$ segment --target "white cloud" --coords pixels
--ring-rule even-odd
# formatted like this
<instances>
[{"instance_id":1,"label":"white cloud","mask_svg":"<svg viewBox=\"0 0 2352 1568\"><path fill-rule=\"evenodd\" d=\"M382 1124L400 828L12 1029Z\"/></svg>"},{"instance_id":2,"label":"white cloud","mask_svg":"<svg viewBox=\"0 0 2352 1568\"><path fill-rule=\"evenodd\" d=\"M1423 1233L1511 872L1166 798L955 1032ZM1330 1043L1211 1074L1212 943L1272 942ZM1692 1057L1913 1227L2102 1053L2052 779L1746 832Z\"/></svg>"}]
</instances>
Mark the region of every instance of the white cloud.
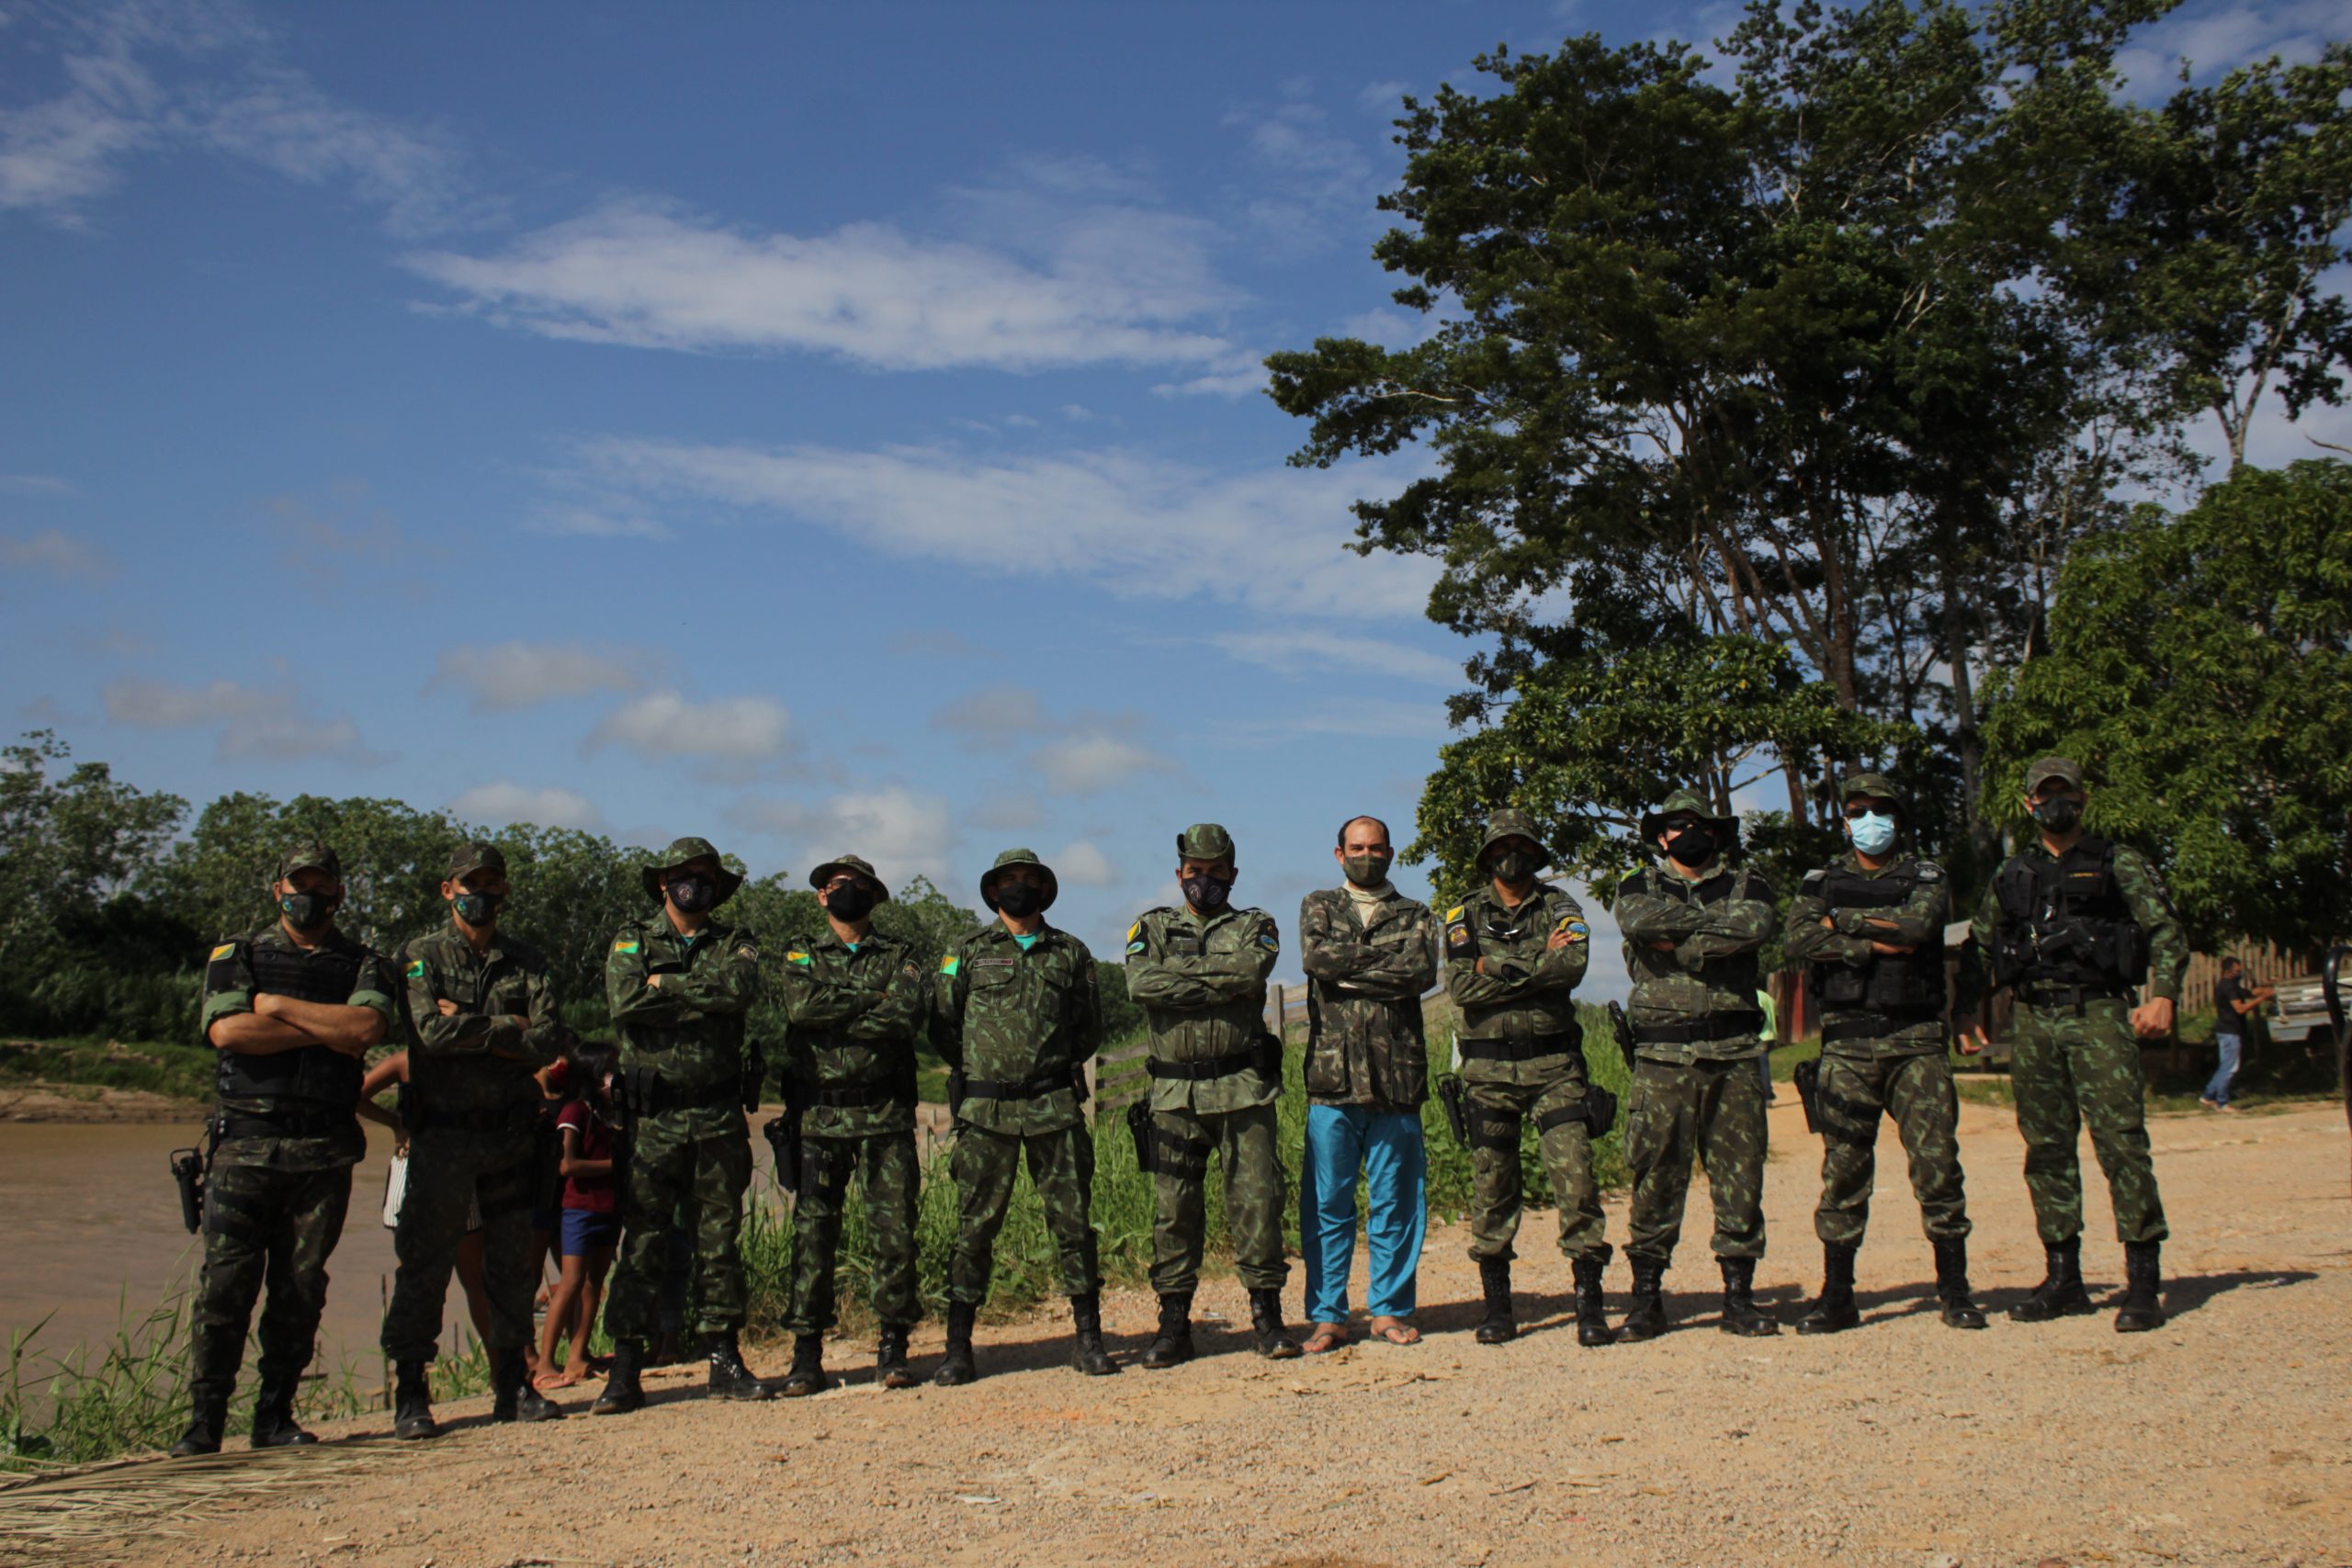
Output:
<instances>
[{"instance_id":1,"label":"white cloud","mask_svg":"<svg viewBox=\"0 0 2352 1568\"><path fill-rule=\"evenodd\" d=\"M109 683L102 693L107 716L112 722L150 728L218 728L218 755L224 760L292 761L323 757L368 766L387 760L366 746L349 716L322 717L308 713L298 694L290 691L246 687L223 679L202 685L181 685L149 680L130 680Z\"/></svg>"},{"instance_id":2,"label":"white cloud","mask_svg":"<svg viewBox=\"0 0 2352 1568\"><path fill-rule=\"evenodd\" d=\"M795 845L797 874L835 855L854 852L872 862L887 885L896 890L910 876L921 874L944 886L952 875L951 854L957 841L951 809L943 798L898 786L843 793L817 804L757 799L740 802L729 811L729 819L747 829L782 834Z\"/></svg>"},{"instance_id":3,"label":"white cloud","mask_svg":"<svg viewBox=\"0 0 2352 1568\"><path fill-rule=\"evenodd\" d=\"M696 352L815 352L894 371L980 366L1013 370L1098 364L1221 364L1236 352L1223 337L1186 326L1228 302L1207 271L1200 226L1168 215L1119 207L1060 223L1051 254L1034 263L1003 247L914 238L883 223L855 223L821 235L744 232L644 203L619 203L522 237L495 255L422 251L405 258L408 267L459 296L463 307L507 326L558 338Z\"/></svg>"},{"instance_id":4,"label":"white cloud","mask_svg":"<svg viewBox=\"0 0 2352 1568\"><path fill-rule=\"evenodd\" d=\"M469 693L475 711L509 711L555 700L606 691L632 691L643 683L638 672L649 662L648 656L636 650L571 644L538 644L513 641L487 647L469 645L444 650L425 692L452 689Z\"/></svg>"},{"instance_id":5,"label":"white cloud","mask_svg":"<svg viewBox=\"0 0 2352 1568\"><path fill-rule=\"evenodd\" d=\"M636 538L663 540L673 536L670 529L659 521L638 515L616 515L591 508L576 506L558 506L543 508L524 524L526 530L545 536L608 538Z\"/></svg>"},{"instance_id":6,"label":"white cloud","mask_svg":"<svg viewBox=\"0 0 2352 1568\"><path fill-rule=\"evenodd\" d=\"M1046 858L1059 883L1069 886L1098 887L1110 887L1118 885L1118 873L1101 848L1088 840L1076 840Z\"/></svg>"},{"instance_id":7,"label":"white cloud","mask_svg":"<svg viewBox=\"0 0 2352 1568\"><path fill-rule=\"evenodd\" d=\"M1052 731L1057 728L1035 690L1012 684L999 684L968 694L935 710L931 719L933 728L962 736L967 744L980 748L999 748L1012 745L1023 738Z\"/></svg>"},{"instance_id":8,"label":"white cloud","mask_svg":"<svg viewBox=\"0 0 2352 1568\"><path fill-rule=\"evenodd\" d=\"M106 579L113 573L113 563L103 551L58 529L49 527L26 536L0 536L0 567L15 570L41 570L62 575Z\"/></svg>"},{"instance_id":9,"label":"white cloud","mask_svg":"<svg viewBox=\"0 0 2352 1568\"><path fill-rule=\"evenodd\" d=\"M54 476L36 474L0 474L0 492L32 495L60 495L74 493L78 488L67 479Z\"/></svg>"},{"instance_id":10,"label":"white cloud","mask_svg":"<svg viewBox=\"0 0 2352 1568\"><path fill-rule=\"evenodd\" d=\"M1117 451L990 460L936 447L864 452L809 446L772 449L608 438L582 447L587 478L631 498L711 502L786 515L892 554L946 561L980 572L1084 579L1120 597L1181 598L1199 594L1283 613L1420 618L1438 567L1419 557L1351 554L1353 499L1402 484L1410 460L1369 461L1333 470L1273 468L1229 478Z\"/></svg>"},{"instance_id":11,"label":"white cloud","mask_svg":"<svg viewBox=\"0 0 2352 1568\"><path fill-rule=\"evenodd\" d=\"M1236 659L1290 674L1311 669L1358 674L1375 674L1435 684L1459 685L1464 679L1461 661L1381 639L1309 629L1225 634L1208 640Z\"/></svg>"},{"instance_id":12,"label":"white cloud","mask_svg":"<svg viewBox=\"0 0 2352 1568\"><path fill-rule=\"evenodd\" d=\"M1106 734L1094 733L1052 742L1035 750L1030 763L1043 777L1050 792L1064 795L1089 795L1112 787L1141 773L1171 774L1179 771L1175 762L1138 744Z\"/></svg>"},{"instance_id":13,"label":"white cloud","mask_svg":"<svg viewBox=\"0 0 2352 1568\"><path fill-rule=\"evenodd\" d=\"M1306 99L1306 83L1292 84L1286 101L1269 109L1239 109L1227 116L1227 124L1246 130L1251 156L1259 174L1258 195L1241 204L1241 213L1264 243L1290 254L1303 254L1356 236L1375 233L1387 220L1375 206L1380 187L1372 157L1359 134L1334 131L1325 110Z\"/></svg>"},{"instance_id":14,"label":"white cloud","mask_svg":"<svg viewBox=\"0 0 2352 1568\"><path fill-rule=\"evenodd\" d=\"M2346 12L2340 0L2290 0L2290 4L2186 6L2133 32L2132 43L2117 54L2116 67L2127 83L2127 96L2144 102L2168 98L2177 88L2177 73L2184 60L2189 64L2196 82L2210 84L2234 68L2274 56L2291 63L2315 62L2328 42L2345 31Z\"/></svg>"},{"instance_id":15,"label":"white cloud","mask_svg":"<svg viewBox=\"0 0 2352 1568\"><path fill-rule=\"evenodd\" d=\"M587 742L587 750L617 744L649 759L671 756L687 756L741 762L772 758L783 750L789 725L785 705L767 697L743 696L692 703L672 689L647 694L617 707L595 727Z\"/></svg>"},{"instance_id":16,"label":"white cloud","mask_svg":"<svg viewBox=\"0 0 2352 1568\"><path fill-rule=\"evenodd\" d=\"M500 826L525 822L541 827L594 830L604 825L601 812L589 798L574 791L558 786L530 788L505 779L469 788L449 802L449 810L461 819Z\"/></svg>"}]
</instances>

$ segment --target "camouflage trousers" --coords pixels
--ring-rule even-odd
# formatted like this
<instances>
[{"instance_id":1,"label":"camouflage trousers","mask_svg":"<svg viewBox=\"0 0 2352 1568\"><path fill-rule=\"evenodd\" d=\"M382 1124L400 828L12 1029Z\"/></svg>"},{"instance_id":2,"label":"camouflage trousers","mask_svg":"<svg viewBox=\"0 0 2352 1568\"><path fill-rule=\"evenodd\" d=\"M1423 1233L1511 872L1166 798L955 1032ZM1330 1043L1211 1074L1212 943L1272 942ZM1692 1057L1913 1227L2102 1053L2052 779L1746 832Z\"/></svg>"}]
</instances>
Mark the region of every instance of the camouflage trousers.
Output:
<instances>
[{"instance_id":1,"label":"camouflage trousers","mask_svg":"<svg viewBox=\"0 0 2352 1568\"><path fill-rule=\"evenodd\" d=\"M197 1396L227 1399L233 1389L254 1306L267 1289L258 1330L260 1376L269 1382L291 1384L311 1360L330 1281L326 1266L341 1236L352 1187L351 1164L292 1168L271 1162L273 1148L297 1140L240 1139L223 1142L216 1153L206 1189L203 1265L192 1313L192 1384Z\"/></svg>"},{"instance_id":2,"label":"camouflage trousers","mask_svg":"<svg viewBox=\"0 0 2352 1568\"><path fill-rule=\"evenodd\" d=\"M1094 1156L1091 1133L1083 1122L1042 1134L999 1134L959 1122L951 1158L951 1173L958 1190L959 1222L949 1269L948 1296L952 1302L977 1306L985 1303L992 1274L994 1244L1010 1207L1023 1153L1056 1247L1065 1295L1090 1295L1100 1290L1097 1240L1090 1220Z\"/></svg>"},{"instance_id":3,"label":"camouflage trousers","mask_svg":"<svg viewBox=\"0 0 2352 1568\"><path fill-rule=\"evenodd\" d=\"M483 1286L489 1310L489 1345L493 1351L524 1348L533 1341L533 1300L538 1281L529 1227L535 1137L528 1125L511 1132L421 1129L411 1144L407 1181L393 1237L397 1269L381 1334L382 1352L396 1363L434 1359L450 1279L471 1207L479 1206L483 1250Z\"/></svg>"},{"instance_id":4,"label":"camouflage trousers","mask_svg":"<svg viewBox=\"0 0 2352 1568\"><path fill-rule=\"evenodd\" d=\"M1957 1134L1957 1098L1949 1064L1940 1051L1883 1056L1825 1054L1819 1062L1818 1103L1824 1132L1821 1197L1815 1215L1816 1234L1823 1242L1858 1247L1864 1236L1874 1184L1875 1156L1882 1112L1894 1120L1907 1158L1910 1181L1922 1213L1923 1229L1930 1240L1964 1238L1970 1234Z\"/></svg>"},{"instance_id":5,"label":"camouflage trousers","mask_svg":"<svg viewBox=\"0 0 2352 1568\"><path fill-rule=\"evenodd\" d=\"M607 1331L616 1338L647 1338L661 1330L660 1291L669 1266L669 1236L682 1207L693 1217L694 1282L698 1303L697 1331L706 1334L740 1330L746 1315L746 1294L739 1245L743 1200L752 1168L748 1127L741 1111L730 1109L670 1111L631 1120L623 1178L623 1236L604 1313Z\"/></svg>"},{"instance_id":6,"label":"camouflage trousers","mask_svg":"<svg viewBox=\"0 0 2352 1568\"><path fill-rule=\"evenodd\" d=\"M2091 999L2079 1014L2065 1007L2035 1008L2020 998L2014 1013L2011 1074L2018 1128L2026 1145L2025 1175L2041 1239L2051 1245L2078 1236L2083 1227L2083 1194L2078 1145L2082 1125L2087 1122L2095 1153L2108 1182L2119 1241L2161 1241L2168 1235L2144 1125L2144 1091L2140 1046L2128 1020L2129 1004L2120 999Z\"/></svg>"},{"instance_id":7,"label":"camouflage trousers","mask_svg":"<svg viewBox=\"0 0 2352 1568\"><path fill-rule=\"evenodd\" d=\"M1529 1085L1464 1080L1464 1112L1471 1147L1473 1185L1470 1256L1475 1259L1511 1258L1521 1215L1523 1179L1521 1125L1527 1119L1537 1122L1540 1154L1558 1205L1558 1245L1563 1255L1573 1260L1608 1261L1612 1254L1604 1238L1603 1214L1594 1174L1590 1139L1584 1117L1584 1077L1580 1068L1549 1084Z\"/></svg>"},{"instance_id":8,"label":"camouflage trousers","mask_svg":"<svg viewBox=\"0 0 2352 1568\"><path fill-rule=\"evenodd\" d=\"M876 1318L885 1325L910 1327L922 1317L916 1276L915 1247L919 1176L914 1134L905 1132L849 1138L803 1137L794 1208L795 1245L790 1308L781 1326L795 1336L821 1334L836 1322L836 1270L840 1240L852 1177L856 1177L862 1189L871 1251L871 1302Z\"/></svg>"},{"instance_id":9,"label":"camouflage trousers","mask_svg":"<svg viewBox=\"0 0 2352 1568\"><path fill-rule=\"evenodd\" d=\"M1759 1258L1766 1249L1761 1194L1767 1136L1763 1090L1752 1060L1702 1061L1677 1065L1639 1058L1634 1069L1623 1147L1634 1182L1626 1252L1632 1256L1668 1261L1679 1238L1694 1158L1704 1166L1714 1213L1713 1249L1718 1258Z\"/></svg>"},{"instance_id":10,"label":"camouflage trousers","mask_svg":"<svg viewBox=\"0 0 2352 1568\"><path fill-rule=\"evenodd\" d=\"M1224 1112L1163 1110L1152 1112L1156 1155L1162 1167L1154 1173L1155 1217L1151 1286L1159 1294L1188 1293L1196 1288L1206 1242L1206 1173L1212 1153L1221 1156L1225 1182L1225 1221L1238 1280L1247 1290L1281 1289L1287 1279L1283 1217L1286 1200L1284 1172L1277 1151L1278 1113L1274 1104Z\"/></svg>"}]
</instances>

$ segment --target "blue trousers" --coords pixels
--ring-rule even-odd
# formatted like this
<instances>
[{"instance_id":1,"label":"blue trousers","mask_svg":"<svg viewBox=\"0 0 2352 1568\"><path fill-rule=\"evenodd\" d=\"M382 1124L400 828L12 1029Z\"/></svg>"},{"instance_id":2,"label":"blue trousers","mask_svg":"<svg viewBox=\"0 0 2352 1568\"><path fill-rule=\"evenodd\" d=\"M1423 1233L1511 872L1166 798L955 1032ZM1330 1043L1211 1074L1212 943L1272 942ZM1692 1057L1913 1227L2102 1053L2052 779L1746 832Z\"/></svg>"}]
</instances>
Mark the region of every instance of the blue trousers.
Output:
<instances>
[{"instance_id":1,"label":"blue trousers","mask_svg":"<svg viewBox=\"0 0 2352 1568\"><path fill-rule=\"evenodd\" d=\"M2217 1033L2215 1037L2218 1049L2217 1069L2203 1090L2201 1098L2222 1105L2229 1103L2231 1083L2239 1069L2243 1046L2243 1036L2235 1033Z\"/></svg>"},{"instance_id":2,"label":"blue trousers","mask_svg":"<svg viewBox=\"0 0 2352 1568\"><path fill-rule=\"evenodd\" d=\"M1418 1263L1425 1240L1427 1162L1420 1117L1416 1113L1377 1113L1362 1107L1309 1106L1300 1192L1300 1232L1306 1269L1306 1316L1309 1322L1346 1323L1349 1316L1347 1292L1355 1239L1359 1170L1368 1182L1370 1275L1367 1304L1374 1316L1408 1317L1415 1311Z\"/></svg>"}]
</instances>

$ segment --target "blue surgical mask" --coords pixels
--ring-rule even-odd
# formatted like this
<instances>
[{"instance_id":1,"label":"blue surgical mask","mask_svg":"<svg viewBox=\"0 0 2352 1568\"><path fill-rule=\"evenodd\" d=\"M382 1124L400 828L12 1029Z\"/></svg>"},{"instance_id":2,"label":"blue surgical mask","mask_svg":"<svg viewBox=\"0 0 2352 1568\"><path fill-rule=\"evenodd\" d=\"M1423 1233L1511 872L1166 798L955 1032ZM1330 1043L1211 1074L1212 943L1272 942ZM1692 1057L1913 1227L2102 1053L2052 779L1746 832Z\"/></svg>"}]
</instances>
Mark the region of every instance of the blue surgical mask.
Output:
<instances>
[{"instance_id":1,"label":"blue surgical mask","mask_svg":"<svg viewBox=\"0 0 2352 1568\"><path fill-rule=\"evenodd\" d=\"M1852 843L1860 852L1873 856L1883 854L1893 846L1896 836L1896 822L1894 816L1870 812L1848 818Z\"/></svg>"}]
</instances>

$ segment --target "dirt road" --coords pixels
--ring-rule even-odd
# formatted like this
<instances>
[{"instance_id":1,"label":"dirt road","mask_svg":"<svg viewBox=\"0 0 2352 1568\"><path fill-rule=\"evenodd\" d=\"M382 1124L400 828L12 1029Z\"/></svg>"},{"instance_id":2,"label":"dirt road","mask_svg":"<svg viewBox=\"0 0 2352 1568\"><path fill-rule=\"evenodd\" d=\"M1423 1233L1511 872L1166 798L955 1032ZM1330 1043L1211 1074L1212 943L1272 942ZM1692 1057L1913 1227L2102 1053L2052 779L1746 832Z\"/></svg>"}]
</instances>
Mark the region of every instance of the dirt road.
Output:
<instances>
[{"instance_id":1,"label":"dirt road","mask_svg":"<svg viewBox=\"0 0 2352 1568\"><path fill-rule=\"evenodd\" d=\"M1943 1329L1923 1300L1931 1265L1891 1133L1882 1148L1879 1211L1860 1266L1866 1325L1840 1337L1744 1340L1714 1331L1713 1261L1689 1239L1670 1280L1678 1330L1649 1345L1581 1350L1563 1325L1568 1270L1548 1247L1521 1247L1541 1312L1533 1332L1499 1349L1471 1343L1476 1280L1456 1231L1434 1235L1421 1277L1425 1343L1266 1364L1216 1330L1190 1368L1088 1382L1067 1369L1061 1320L982 1332L983 1379L969 1389L886 1393L865 1383L866 1347L839 1346L830 1359L857 1380L814 1400L722 1408L666 1379L642 1415L524 1429L464 1423L394 1493L359 1483L234 1513L192 1541L134 1545L133 1561L501 1564L529 1562L1351 1563L2352 1563L2352 1220L2341 1111L2159 1119L2154 1137L2172 1226L2168 1327L2119 1337L2107 1315L1970 1334ZM2040 1276L2015 1128L2005 1111L1963 1106L1980 1298L2006 1309ZM1792 1318L1818 1266L1809 1223L1817 1146L1787 1104L1775 1112L1765 1296ZM2120 1258L2096 1181L2085 1266L2102 1293L2120 1283ZM1135 1293L1109 1303L1110 1324L1127 1359L1148 1337L1152 1303ZM1204 1291L1204 1305L1241 1315L1238 1290Z\"/></svg>"}]
</instances>

